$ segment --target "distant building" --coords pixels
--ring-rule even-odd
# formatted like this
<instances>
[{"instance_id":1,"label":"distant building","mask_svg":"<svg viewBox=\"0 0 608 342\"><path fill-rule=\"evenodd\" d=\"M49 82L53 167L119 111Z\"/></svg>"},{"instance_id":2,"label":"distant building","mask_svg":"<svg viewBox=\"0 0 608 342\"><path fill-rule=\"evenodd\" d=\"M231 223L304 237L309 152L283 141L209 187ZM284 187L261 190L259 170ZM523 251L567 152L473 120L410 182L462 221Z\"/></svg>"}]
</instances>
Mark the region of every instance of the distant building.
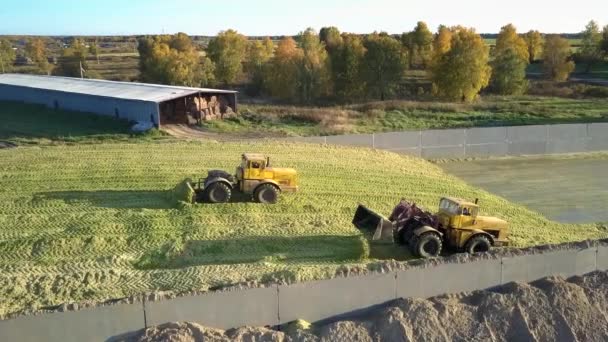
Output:
<instances>
[{"instance_id":1,"label":"distant building","mask_svg":"<svg viewBox=\"0 0 608 342\"><path fill-rule=\"evenodd\" d=\"M0 74L0 100L40 104L53 108L93 113L125 119L136 122L151 122L157 127L170 123L191 123L192 105L201 101L212 103L218 103L218 111L227 112L237 112L237 92L225 90L171 86L152 84L61 77L18 74Z\"/></svg>"}]
</instances>

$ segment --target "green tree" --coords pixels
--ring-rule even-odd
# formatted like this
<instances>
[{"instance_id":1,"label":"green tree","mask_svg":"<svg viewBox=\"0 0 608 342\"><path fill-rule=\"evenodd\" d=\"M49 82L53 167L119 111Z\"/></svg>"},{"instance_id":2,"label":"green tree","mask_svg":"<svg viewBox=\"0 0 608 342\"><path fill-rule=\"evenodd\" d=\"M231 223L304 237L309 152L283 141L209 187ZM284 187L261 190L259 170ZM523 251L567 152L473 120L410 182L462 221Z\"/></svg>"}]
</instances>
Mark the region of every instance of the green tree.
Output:
<instances>
[{"instance_id":1,"label":"green tree","mask_svg":"<svg viewBox=\"0 0 608 342\"><path fill-rule=\"evenodd\" d=\"M526 91L528 84L526 77L526 70L529 60L528 46L523 38L518 35L514 26L510 24L502 27L496 41L496 47L494 50L494 59L491 64L492 68L491 86L492 90L500 94L507 95L522 94Z\"/></svg>"},{"instance_id":2,"label":"green tree","mask_svg":"<svg viewBox=\"0 0 608 342\"><path fill-rule=\"evenodd\" d=\"M591 20L586 26L585 30L581 33L582 39L579 55L586 65L585 69L585 73L589 73L593 65L599 62L602 58L601 41L602 43L602 34L598 25L595 21Z\"/></svg>"},{"instance_id":3,"label":"green tree","mask_svg":"<svg viewBox=\"0 0 608 342\"><path fill-rule=\"evenodd\" d=\"M264 80L264 68L266 68L274 53L274 45L271 39L267 37L263 40L254 40L249 42L247 48L247 55L244 67L250 78L250 82L248 86L248 93L251 95L258 95L261 91L265 89Z\"/></svg>"},{"instance_id":4,"label":"green tree","mask_svg":"<svg viewBox=\"0 0 608 342\"><path fill-rule=\"evenodd\" d=\"M99 48L97 40L96 40L90 44L89 47L89 53L94 56L97 62L97 64L100 64L99 53Z\"/></svg>"},{"instance_id":5,"label":"green tree","mask_svg":"<svg viewBox=\"0 0 608 342\"><path fill-rule=\"evenodd\" d=\"M409 69L413 68L414 62L414 58L416 50L416 46L414 42L414 36L413 32L405 32L401 34L400 39L402 45L407 52L407 64Z\"/></svg>"},{"instance_id":6,"label":"green tree","mask_svg":"<svg viewBox=\"0 0 608 342\"><path fill-rule=\"evenodd\" d=\"M319 37L314 30L309 28L299 35L302 53L302 57L299 64L298 81L298 87L301 101L305 103L310 103L322 96L328 95L330 87L330 63L324 43L320 41Z\"/></svg>"},{"instance_id":7,"label":"green tree","mask_svg":"<svg viewBox=\"0 0 608 342\"><path fill-rule=\"evenodd\" d=\"M340 48L343 42L343 39L340 32L338 28L331 26L333 27L325 27L320 30L319 37L320 41L324 43L328 52Z\"/></svg>"},{"instance_id":8,"label":"green tree","mask_svg":"<svg viewBox=\"0 0 608 342\"><path fill-rule=\"evenodd\" d=\"M218 81L224 84L234 84L242 73L242 64L246 56L247 42L247 38L243 35L234 30L221 31L216 38L215 36L209 43L207 50L208 55L215 64L215 76Z\"/></svg>"},{"instance_id":9,"label":"green tree","mask_svg":"<svg viewBox=\"0 0 608 342\"><path fill-rule=\"evenodd\" d=\"M600 45L600 49L605 57L608 57L608 25L607 25L603 27L602 34L602 39Z\"/></svg>"},{"instance_id":10,"label":"green tree","mask_svg":"<svg viewBox=\"0 0 608 342\"><path fill-rule=\"evenodd\" d=\"M479 91L489 84L491 69L488 64L489 56L489 48L480 36L474 30L461 27L456 27L452 29L452 34L449 51L442 53L437 53L434 57L433 64L430 71L434 92L441 97L451 100L470 101L474 100L478 95Z\"/></svg>"},{"instance_id":11,"label":"green tree","mask_svg":"<svg viewBox=\"0 0 608 342\"><path fill-rule=\"evenodd\" d=\"M410 52L410 60L413 60L413 65L418 67L425 68L428 66L431 57L433 40L433 34L428 28L427 24L421 21L420 20L411 35L411 39L413 44L413 48Z\"/></svg>"},{"instance_id":12,"label":"green tree","mask_svg":"<svg viewBox=\"0 0 608 342\"><path fill-rule=\"evenodd\" d=\"M303 55L302 50L298 48L295 40L290 37L285 37L279 43L272 58L268 67L264 69L264 78L270 94L275 97L286 100L295 100L298 96L298 71Z\"/></svg>"},{"instance_id":13,"label":"green tree","mask_svg":"<svg viewBox=\"0 0 608 342\"><path fill-rule=\"evenodd\" d=\"M364 46L367 51L364 58L364 78L367 88L372 95L378 97L383 100L392 95L403 77L404 73L407 68L407 54L402 48L401 42L385 34L379 34L375 33L368 36L364 42Z\"/></svg>"},{"instance_id":14,"label":"green tree","mask_svg":"<svg viewBox=\"0 0 608 342\"><path fill-rule=\"evenodd\" d=\"M13 49L12 44L8 40L4 39L0 39L0 71L3 73L11 71L15 61L16 57L15 51Z\"/></svg>"},{"instance_id":15,"label":"green tree","mask_svg":"<svg viewBox=\"0 0 608 342\"><path fill-rule=\"evenodd\" d=\"M543 67L546 77L555 81L563 81L567 80L571 72L574 70L575 66L574 62L569 60L571 55L571 48L567 39L565 39L558 35L550 35L546 37L543 54Z\"/></svg>"},{"instance_id":16,"label":"green tree","mask_svg":"<svg viewBox=\"0 0 608 342\"><path fill-rule=\"evenodd\" d=\"M159 83L163 84L187 86L207 86L213 84L214 80L213 74L214 66L211 60L205 57L201 58L199 52L192 43L189 37L182 33L175 35L165 35L140 38L138 44L138 49L140 56L140 69L141 79L145 82Z\"/></svg>"},{"instance_id":17,"label":"green tree","mask_svg":"<svg viewBox=\"0 0 608 342\"><path fill-rule=\"evenodd\" d=\"M509 49L496 56L492 63L492 68L491 89L495 92L502 95L519 95L525 93L528 87L528 82L526 79L526 68L528 64L528 60L522 60L515 50Z\"/></svg>"},{"instance_id":18,"label":"green tree","mask_svg":"<svg viewBox=\"0 0 608 342\"><path fill-rule=\"evenodd\" d=\"M341 101L350 101L362 98L365 94L365 89L366 85L362 74L365 55L366 51L361 38L356 35L349 35L343 35L343 43L341 47L335 55L337 55L336 62L332 58L332 66L333 82L336 98Z\"/></svg>"},{"instance_id":19,"label":"green tree","mask_svg":"<svg viewBox=\"0 0 608 342\"><path fill-rule=\"evenodd\" d=\"M539 31L535 30L531 30L524 35L524 39L527 45L529 57L529 62L532 63L540 58L542 54L543 44L543 37Z\"/></svg>"},{"instance_id":20,"label":"green tree","mask_svg":"<svg viewBox=\"0 0 608 342\"><path fill-rule=\"evenodd\" d=\"M25 49L26 54L36 65L40 73L45 74L50 74L52 67L50 63L48 62L46 45L45 41L39 38L32 38L27 41Z\"/></svg>"},{"instance_id":21,"label":"green tree","mask_svg":"<svg viewBox=\"0 0 608 342\"><path fill-rule=\"evenodd\" d=\"M75 77L88 77L87 73L88 65L86 60L88 55L88 50L84 41L75 37L69 47L63 50L62 55L59 59L57 67L54 71L55 74L60 76Z\"/></svg>"}]
</instances>

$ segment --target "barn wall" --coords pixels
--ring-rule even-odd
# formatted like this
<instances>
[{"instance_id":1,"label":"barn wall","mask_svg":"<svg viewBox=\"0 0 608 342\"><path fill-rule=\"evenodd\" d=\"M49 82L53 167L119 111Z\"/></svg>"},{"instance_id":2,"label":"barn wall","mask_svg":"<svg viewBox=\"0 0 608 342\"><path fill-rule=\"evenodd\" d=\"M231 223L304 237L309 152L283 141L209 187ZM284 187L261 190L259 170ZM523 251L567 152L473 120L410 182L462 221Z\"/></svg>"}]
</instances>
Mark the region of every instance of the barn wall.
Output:
<instances>
[{"instance_id":1,"label":"barn wall","mask_svg":"<svg viewBox=\"0 0 608 342\"><path fill-rule=\"evenodd\" d=\"M153 121L155 125L159 126L159 120L158 105L154 102L128 100L116 98L89 95L56 91L0 84L0 100L15 101L45 105L50 108L56 108L75 111L86 112L126 119L133 121L148 122Z\"/></svg>"}]
</instances>

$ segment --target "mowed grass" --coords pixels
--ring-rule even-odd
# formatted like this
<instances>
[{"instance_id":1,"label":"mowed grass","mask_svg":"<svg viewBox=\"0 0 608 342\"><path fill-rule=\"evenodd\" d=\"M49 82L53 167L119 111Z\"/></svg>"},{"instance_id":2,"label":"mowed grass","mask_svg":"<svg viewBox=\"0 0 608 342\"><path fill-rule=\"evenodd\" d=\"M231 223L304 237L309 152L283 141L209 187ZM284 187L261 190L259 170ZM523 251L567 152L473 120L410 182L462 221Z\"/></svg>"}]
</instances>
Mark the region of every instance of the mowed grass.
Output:
<instances>
[{"instance_id":1,"label":"mowed grass","mask_svg":"<svg viewBox=\"0 0 608 342\"><path fill-rule=\"evenodd\" d=\"M245 281L304 280L331 277L343 265L366 266L372 259L366 257L370 247L350 222L359 201L387 215L401 196L434 210L441 195L480 199L482 213L501 217L511 222L513 232L511 239L515 247L605 237L608 233L595 225L558 224L520 206L475 188L443 172L439 167L420 159L375 150L270 142L234 143L150 141L134 143L66 144L29 146L0 150L0 294L0 316L30 308L38 308L76 301L100 301L156 290L201 290ZM183 205L171 201L169 192L181 179L202 177L211 168L233 170L245 151L268 153L274 165L297 168L300 176L301 192L283 196L277 205L242 202L218 205ZM393 248L393 258L408 259L406 250ZM371 247L371 255L380 255L382 251Z\"/></svg>"}]
</instances>

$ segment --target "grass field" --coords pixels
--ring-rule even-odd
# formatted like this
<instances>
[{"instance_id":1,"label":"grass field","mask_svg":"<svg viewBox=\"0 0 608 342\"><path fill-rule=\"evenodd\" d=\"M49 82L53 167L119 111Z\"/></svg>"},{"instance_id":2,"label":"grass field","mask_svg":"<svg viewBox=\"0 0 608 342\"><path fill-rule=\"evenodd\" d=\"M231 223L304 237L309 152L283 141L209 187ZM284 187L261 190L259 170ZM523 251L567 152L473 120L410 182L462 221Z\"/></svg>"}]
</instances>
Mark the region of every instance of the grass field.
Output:
<instances>
[{"instance_id":1,"label":"grass field","mask_svg":"<svg viewBox=\"0 0 608 342\"><path fill-rule=\"evenodd\" d=\"M512 222L514 246L522 246L608 236L604 228L595 224L576 225L555 223L525 208L480 190L444 173L439 167L420 159L373 150L276 143L250 143L183 142L155 134L142 136L129 134L127 123L109 118L47 109L41 106L0 102L0 139L18 143L20 147L0 150L0 294L0 316L26 309L46 307L74 301L100 301L156 290L182 291L208 288L245 281L306 280L332 276L343 264L364 266L375 257L385 256L402 260L410 257L402 248L369 246L350 222L357 204L363 202L387 215L400 197L405 196L429 208L435 208L439 196L448 195L481 199L483 212L504 218ZM269 154L276 165L295 167L300 173L301 193L284 196L278 205L266 206L245 202L222 205L186 205L177 203L170 195L171 189L182 179L202 177L210 167L233 170L242 152L257 151Z\"/></svg>"},{"instance_id":2,"label":"grass field","mask_svg":"<svg viewBox=\"0 0 608 342\"><path fill-rule=\"evenodd\" d=\"M363 202L383 213L388 213L399 198L405 196L432 209L441 195L480 198L484 213L495 215L511 221L513 230L512 241L517 246L605 237L608 233L594 224L568 225L552 222L531 211L468 185L446 174L438 167L422 160L379 151L307 145L254 144L152 141L148 142L29 146L0 150L0 290L3 296L0 314L80 300L106 300L152 290L178 290L201 289L243 281L282 279L301 280L331 276L343 264L365 264L369 247L350 224L357 202ZM178 205L170 199L167 191L185 177L200 177L210 168L233 169L243 151L267 152L278 165L298 168L301 181L301 193L283 196L279 204L268 206L251 203L234 203L223 205ZM406 259L408 254L399 248L391 257ZM386 253L373 247L371 256Z\"/></svg>"},{"instance_id":3,"label":"grass field","mask_svg":"<svg viewBox=\"0 0 608 342\"><path fill-rule=\"evenodd\" d=\"M263 132L291 136L326 135L348 133L364 133L435 128L455 128L481 126L520 125L608 121L608 99L572 99L530 96L508 97L486 96L474 104L405 101L390 101L348 106L323 107L319 108L270 105L241 105L240 110L241 116L235 119L205 123L204 127L215 132Z\"/></svg>"}]
</instances>

